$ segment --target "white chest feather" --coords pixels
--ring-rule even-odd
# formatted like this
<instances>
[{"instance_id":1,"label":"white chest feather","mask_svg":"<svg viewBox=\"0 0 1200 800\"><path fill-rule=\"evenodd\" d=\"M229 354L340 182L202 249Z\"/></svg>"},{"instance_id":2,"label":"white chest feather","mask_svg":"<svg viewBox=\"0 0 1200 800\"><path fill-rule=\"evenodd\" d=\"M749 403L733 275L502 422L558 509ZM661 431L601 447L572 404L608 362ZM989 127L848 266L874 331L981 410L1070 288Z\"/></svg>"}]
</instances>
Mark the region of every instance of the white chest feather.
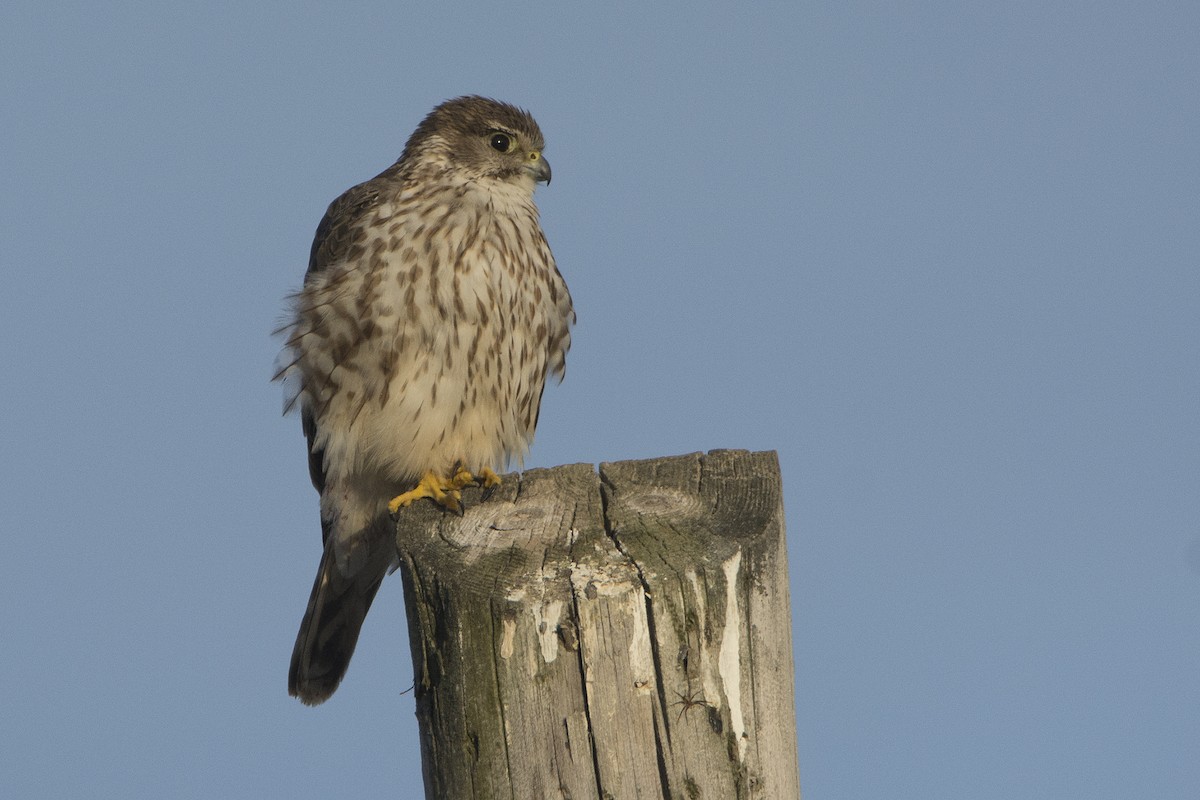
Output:
<instances>
[{"instance_id":1,"label":"white chest feather","mask_svg":"<svg viewBox=\"0 0 1200 800\"><path fill-rule=\"evenodd\" d=\"M431 203L430 198L400 199L376 207L364 220L350 257L310 278L300 296L291 339L302 384L301 401L315 418L329 478L368 472L402 482L431 469L446 471L459 461L474 471L486 466L501 470L510 459L521 459L532 439L546 371L561 372L571 315L570 302L538 224L531 198L515 189L510 193L461 191Z\"/></svg>"}]
</instances>

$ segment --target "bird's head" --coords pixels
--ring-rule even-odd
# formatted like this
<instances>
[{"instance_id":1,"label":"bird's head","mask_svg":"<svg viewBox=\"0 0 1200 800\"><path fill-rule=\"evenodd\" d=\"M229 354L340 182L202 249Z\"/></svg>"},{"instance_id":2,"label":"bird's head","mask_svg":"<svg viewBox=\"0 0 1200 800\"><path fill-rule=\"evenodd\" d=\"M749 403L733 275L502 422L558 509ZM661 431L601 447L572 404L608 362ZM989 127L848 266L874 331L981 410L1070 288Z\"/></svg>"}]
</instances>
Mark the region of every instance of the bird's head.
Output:
<instances>
[{"instance_id":1,"label":"bird's head","mask_svg":"<svg viewBox=\"0 0 1200 800\"><path fill-rule=\"evenodd\" d=\"M531 192L536 182L550 183L551 169L543 154L544 140L538 124L528 112L509 104L478 96L464 96L444 102L427 115L407 142L401 162L413 161L450 169L469 180L491 179L526 184Z\"/></svg>"}]
</instances>

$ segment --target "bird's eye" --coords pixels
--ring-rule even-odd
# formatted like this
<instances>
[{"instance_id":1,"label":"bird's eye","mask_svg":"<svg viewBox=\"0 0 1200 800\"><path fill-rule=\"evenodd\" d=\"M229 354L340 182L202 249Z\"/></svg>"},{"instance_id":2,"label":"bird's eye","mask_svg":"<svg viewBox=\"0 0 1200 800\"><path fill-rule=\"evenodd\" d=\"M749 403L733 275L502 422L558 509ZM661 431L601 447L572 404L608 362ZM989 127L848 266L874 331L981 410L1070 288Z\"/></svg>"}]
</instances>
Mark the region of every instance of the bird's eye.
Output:
<instances>
[{"instance_id":1,"label":"bird's eye","mask_svg":"<svg viewBox=\"0 0 1200 800\"><path fill-rule=\"evenodd\" d=\"M490 143L491 147L499 152L504 153L508 152L511 148L512 144L511 137L502 133L494 133L490 139Z\"/></svg>"}]
</instances>

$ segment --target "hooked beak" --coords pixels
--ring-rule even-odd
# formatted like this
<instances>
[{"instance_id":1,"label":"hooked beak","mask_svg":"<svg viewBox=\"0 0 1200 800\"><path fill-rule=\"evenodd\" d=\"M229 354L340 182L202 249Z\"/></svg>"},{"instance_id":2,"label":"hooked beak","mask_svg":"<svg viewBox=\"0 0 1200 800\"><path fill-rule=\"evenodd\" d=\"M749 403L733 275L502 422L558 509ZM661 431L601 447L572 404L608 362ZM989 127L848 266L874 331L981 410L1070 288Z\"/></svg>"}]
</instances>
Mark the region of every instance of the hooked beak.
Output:
<instances>
[{"instance_id":1,"label":"hooked beak","mask_svg":"<svg viewBox=\"0 0 1200 800\"><path fill-rule=\"evenodd\" d=\"M548 162L540 153L536 153L536 159L532 153L530 161L527 165L527 169L536 182L543 182L549 185L551 181L551 168Z\"/></svg>"}]
</instances>

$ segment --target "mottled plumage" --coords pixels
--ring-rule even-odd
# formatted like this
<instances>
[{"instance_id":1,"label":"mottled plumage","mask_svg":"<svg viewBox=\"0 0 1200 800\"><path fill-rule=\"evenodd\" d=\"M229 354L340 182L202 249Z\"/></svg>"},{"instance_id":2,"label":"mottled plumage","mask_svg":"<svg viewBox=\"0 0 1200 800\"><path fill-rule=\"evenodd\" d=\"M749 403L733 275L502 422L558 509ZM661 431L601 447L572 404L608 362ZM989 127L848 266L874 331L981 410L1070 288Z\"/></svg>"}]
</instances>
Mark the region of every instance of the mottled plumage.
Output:
<instances>
[{"instance_id":1,"label":"mottled plumage","mask_svg":"<svg viewBox=\"0 0 1200 800\"><path fill-rule=\"evenodd\" d=\"M317 229L304 286L295 299L281 376L294 384L308 446L311 477L320 494L324 553L292 659L288 690L307 704L321 703L333 693L345 672L363 620L382 579L397 561L388 501L430 478L456 496L447 480L460 468L482 476L524 456L533 437L546 373L562 376L574 315L570 297L541 230L533 197L535 182L550 180L540 129L528 112L482 97L465 97L445 102L428 115L411 136L399 160L380 175L347 191L332 203ZM424 494L422 489L396 499L401 506Z\"/></svg>"}]
</instances>

